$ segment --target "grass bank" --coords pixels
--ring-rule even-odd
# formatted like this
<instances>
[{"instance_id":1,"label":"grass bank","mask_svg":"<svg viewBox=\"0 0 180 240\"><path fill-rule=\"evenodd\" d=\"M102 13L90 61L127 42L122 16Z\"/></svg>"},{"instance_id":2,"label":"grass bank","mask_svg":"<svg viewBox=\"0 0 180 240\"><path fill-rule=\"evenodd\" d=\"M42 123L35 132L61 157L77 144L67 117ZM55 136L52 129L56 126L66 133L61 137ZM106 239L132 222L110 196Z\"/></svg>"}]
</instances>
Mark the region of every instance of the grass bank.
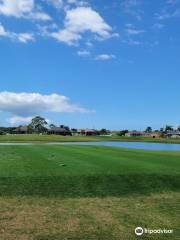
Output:
<instances>
[{"instance_id":1,"label":"grass bank","mask_svg":"<svg viewBox=\"0 0 180 240\"><path fill-rule=\"evenodd\" d=\"M0 142L48 142L71 142L100 141L117 141L140 142L146 142L165 143L175 143L180 144L180 139L174 139L160 138L140 137L130 137L110 136L68 136L48 135L39 135L34 134L30 135L1 135L0 138Z\"/></svg>"},{"instance_id":2,"label":"grass bank","mask_svg":"<svg viewBox=\"0 0 180 240\"><path fill-rule=\"evenodd\" d=\"M179 230L180 190L180 152L163 152L123 149L108 147L84 146L52 146L35 145L31 146L0 146L0 232L2 240L22 239L31 240L63 240L67 239L78 240L90 239L98 240L117 240L121 239L126 240L136 239L133 229L137 226L152 228L161 228L174 229L174 235L145 235L140 239L179 239L180 234Z\"/></svg>"}]
</instances>

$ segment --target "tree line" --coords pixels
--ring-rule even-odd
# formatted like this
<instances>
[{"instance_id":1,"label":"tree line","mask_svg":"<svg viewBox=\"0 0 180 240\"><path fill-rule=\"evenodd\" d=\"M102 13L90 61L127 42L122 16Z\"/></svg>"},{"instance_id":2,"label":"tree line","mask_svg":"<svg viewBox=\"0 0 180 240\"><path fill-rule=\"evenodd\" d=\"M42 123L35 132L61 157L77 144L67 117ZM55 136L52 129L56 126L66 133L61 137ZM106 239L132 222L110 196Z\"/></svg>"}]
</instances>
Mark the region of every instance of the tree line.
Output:
<instances>
[{"instance_id":1,"label":"tree line","mask_svg":"<svg viewBox=\"0 0 180 240\"><path fill-rule=\"evenodd\" d=\"M45 118L44 118L40 116L35 116L37 117L32 118L31 123L24 127L27 127L27 133L47 133L49 129L52 129L57 127L62 128L70 132L75 133L77 132L77 129L75 128L70 129L70 127L65 125L61 125L57 126L54 124L48 124L48 123ZM14 133L16 129L23 127L21 124L19 127L0 127L0 135L5 134L12 134ZM97 132L101 135L105 135L110 133L110 131L103 128Z\"/></svg>"},{"instance_id":2,"label":"tree line","mask_svg":"<svg viewBox=\"0 0 180 240\"><path fill-rule=\"evenodd\" d=\"M169 132L173 131L178 132L180 131L180 126L179 126L176 128L174 128L174 127L170 125L166 125L166 126L159 129L153 130L153 128L149 126L143 131L146 133L148 133L157 132L161 134L161 136L163 136ZM126 129L127 130L122 130L117 133L117 135L121 136L125 136L126 133L130 132L130 131ZM132 132L137 132L137 130L133 130Z\"/></svg>"},{"instance_id":3,"label":"tree line","mask_svg":"<svg viewBox=\"0 0 180 240\"><path fill-rule=\"evenodd\" d=\"M31 123L26 126L27 128L27 132L30 133L45 133L49 130L47 129L52 129L58 127L66 129L67 131L71 131L72 133L76 133L77 131L78 130L74 128L70 129L70 127L65 125L61 125L57 126L56 125L51 123L51 124L48 125L48 123L45 118L44 118L40 116L35 116L37 117L32 118ZM180 131L180 126L176 128L172 128L174 127L170 125L166 125L166 126L161 128L158 130L153 130L152 127L149 126L143 131L147 133L155 132L159 132L163 135L171 131ZM0 134L8 133L12 135L17 128L18 127L0 127ZM111 133L112 132L104 128L98 131L99 135L107 135ZM125 130L117 131L117 135L122 136L126 136L124 135L130 131L126 129ZM21 127L23 126L19 126L19 128ZM136 131L135 129L134 131Z\"/></svg>"}]
</instances>

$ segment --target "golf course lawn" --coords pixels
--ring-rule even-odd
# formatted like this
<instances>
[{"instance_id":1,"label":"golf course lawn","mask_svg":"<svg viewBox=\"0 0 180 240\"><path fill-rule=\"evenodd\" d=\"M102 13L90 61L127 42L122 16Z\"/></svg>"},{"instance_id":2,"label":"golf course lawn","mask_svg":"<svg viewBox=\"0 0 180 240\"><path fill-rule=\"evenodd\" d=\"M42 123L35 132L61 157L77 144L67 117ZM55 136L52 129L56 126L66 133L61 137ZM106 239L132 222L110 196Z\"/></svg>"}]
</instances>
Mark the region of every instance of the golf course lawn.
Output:
<instances>
[{"instance_id":1,"label":"golf course lawn","mask_svg":"<svg viewBox=\"0 0 180 240\"><path fill-rule=\"evenodd\" d=\"M24 142L22 143L29 142L37 142L41 143L46 142L82 142L101 141L111 141L140 142L146 142L165 143L173 143L180 144L180 138L162 138L142 137L129 137L113 135L114 136L70 136L50 135L29 134L25 135L26 134L20 134L22 135L0 135L0 143L3 142Z\"/></svg>"},{"instance_id":2,"label":"golf course lawn","mask_svg":"<svg viewBox=\"0 0 180 240\"><path fill-rule=\"evenodd\" d=\"M163 240L170 239L180 239L180 222L179 218L180 214L180 152L168 152L137 150L110 147L67 145L30 145L28 146L0 146L0 240L98 240L122 240L145 239ZM145 234L140 237L135 237L134 230L137 226L150 229L173 229L173 234Z\"/></svg>"}]
</instances>

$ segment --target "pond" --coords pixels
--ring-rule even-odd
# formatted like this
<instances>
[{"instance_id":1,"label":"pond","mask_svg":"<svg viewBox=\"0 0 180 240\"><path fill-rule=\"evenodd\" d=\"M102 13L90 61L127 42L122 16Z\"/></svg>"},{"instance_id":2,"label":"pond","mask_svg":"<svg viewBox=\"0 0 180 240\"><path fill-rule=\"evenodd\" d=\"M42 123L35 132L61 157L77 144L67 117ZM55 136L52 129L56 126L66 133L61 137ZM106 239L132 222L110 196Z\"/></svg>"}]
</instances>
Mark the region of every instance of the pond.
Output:
<instances>
[{"instance_id":1,"label":"pond","mask_svg":"<svg viewBox=\"0 0 180 240\"><path fill-rule=\"evenodd\" d=\"M153 150L160 150L165 151L163 150L170 151L180 151L180 144L171 144L157 143L139 142L118 142L108 141L106 142L80 142L62 143L64 144L87 145L104 146L121 147L136 149Z\"/></svg>"}]
</instances>

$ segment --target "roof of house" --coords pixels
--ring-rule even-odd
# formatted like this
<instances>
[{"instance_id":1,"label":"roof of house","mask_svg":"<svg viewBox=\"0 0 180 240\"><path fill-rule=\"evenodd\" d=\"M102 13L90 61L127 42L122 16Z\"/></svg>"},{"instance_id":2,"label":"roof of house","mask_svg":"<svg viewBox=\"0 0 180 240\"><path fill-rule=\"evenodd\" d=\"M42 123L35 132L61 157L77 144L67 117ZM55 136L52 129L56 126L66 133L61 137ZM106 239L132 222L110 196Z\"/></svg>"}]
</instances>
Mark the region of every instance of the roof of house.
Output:
<instances>
[{"instance_id":1,"label":"roof of house","mask_svg":"<svg viewBox=\"0 0 180 240\"><path fill-rule=\"evenodd\" d=\"M50 132L69 132L67 129L59 127L54 127L48 130Z\"/></svg>"},{"instance_id":2,"label":"roof of house","mask_svg":"<svg viewBox=\"0 0 180 240\"><path fill-rule=\"evenodd\" d=\"M169 132L168 131L166 135L180 135L180 132L172 131Z\"/></svg>"},{"instance_id":3,"label":"roof of house","mask_svg":"<svg viewBox=\"0 0 180 240\"><path fill-rule=\"evenodd\" d=\"M86 132L84 133L90 132L94 132L92 133L97 132L96 130L92 129L78 129L77 132Z\"/></svg>"},{"instance_id":4,"label":"roof of house","mask_svg":"<svg viewBox=\"0 0 180 240\"><path fill-rule=\"evenodd\" d=\"M134 134L134 133L137 134L146 134L148 132L140 131L131 131L127 133Z\"/></svg>"},{"instance_id":5,"label":"roof of house","mask_svg":"<svg viewBox=\"0 0 180 240\"><path fill-rule=\"evenodd\" d=\"M148 136L152 134L151 132L146 132L136 131L132 131L125 134L128 135L135 135L144 136Z\"/></svg>"},{"instance_id":6,"label":"roof of house","mask_svg":"<svg viewBox=\"0 0 180 240\"><path fill-rule=\"evenodd\" d=\"M21 127L17 127L14 131L23 132L27 132L28 130L28 126L19 126Z\"/></svg>"}]
</instances>

